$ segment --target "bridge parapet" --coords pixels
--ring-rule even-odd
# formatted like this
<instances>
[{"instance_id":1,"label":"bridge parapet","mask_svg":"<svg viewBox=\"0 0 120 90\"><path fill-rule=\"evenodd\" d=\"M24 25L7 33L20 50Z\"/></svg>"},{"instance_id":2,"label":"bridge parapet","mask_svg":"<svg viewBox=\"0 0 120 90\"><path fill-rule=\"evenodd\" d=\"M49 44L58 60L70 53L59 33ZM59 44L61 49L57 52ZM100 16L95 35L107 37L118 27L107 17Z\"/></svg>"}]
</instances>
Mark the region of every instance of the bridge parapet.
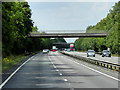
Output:
<instances>
[{"instance_id":1,"label":"bridge parapet","mask_svg":"<svg viewBox=\"0 0 120 90\"><path fill-rule=\"evenodd\" d=\"M30 37L37 38L65 38L70 37L68 38L79 37L105 37L109 34L105 33L38 33L34 34L36 33L32 33L28 36Z\"/></svg>"},{"instance_id":2,"label":"bridge parapet","mask_svg":"<svg viewBox=\"0 0 120 90\"><path fill-rule=\"evenodd\" d=\"M43 30L45 31L35 32L31 32L35 34L38 33L108 33L109 30L86 30L88 31L84 30L46 30L48 31Z\"/></svg>"}]
</instances>

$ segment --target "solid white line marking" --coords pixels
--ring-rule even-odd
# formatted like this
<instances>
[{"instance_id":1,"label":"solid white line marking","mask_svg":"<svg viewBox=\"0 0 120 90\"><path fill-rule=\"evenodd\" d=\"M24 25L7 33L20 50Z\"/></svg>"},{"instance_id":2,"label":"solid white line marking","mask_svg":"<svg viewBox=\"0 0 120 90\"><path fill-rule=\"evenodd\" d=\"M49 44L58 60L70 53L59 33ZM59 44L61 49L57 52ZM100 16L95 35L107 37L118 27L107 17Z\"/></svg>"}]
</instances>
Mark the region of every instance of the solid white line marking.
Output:
<instances>
[{"instance_id":1,"label":"solid white line marking","mask_svg":"<svg viewBox=\"0 0 120 90\"><path fill-rule=\"evenodd\" d=\"M19 70L29 61L31 61L29 60L35 56L33 56L26 61L20 66L7 78L0 86L0 90L1 90L4 85L16 74L17 71L18 73L18 69Z\"/></svg>"},{"instance_id":2,"label":"solid white line marking","mask_svg":"<svg viewBox=\"0 0 120 90\"><path fill-rule=\"evenodd\" d=\"M99 71L94 69L87 66L74 61L73 62L82 66L93 71L103 75L115 80L120 81L119 79L109 75ZM72 61L72 60L71 59L71 61Z\"/></svg>"},{"instance_id":3,"label":"solid white line marking","mask_svg":"<svg viewBox=\"0 0 120 90\"><path fill-rule=\"evenodd\" d=\"M66 79L62 79L66 82L69 80Z\"/></svg>"},{"instance_id":4,"label":"solid white line marking","mask_svg":"<svg viewBox=\"0 0 120 90\"><path fill-rule=\"evenodd\" d=\"M117 81L120 81L120 79L116 78L112 76L99 71L89 67L83 64L81 64L77 62L70 59L68 59L75 63L80 65L88 69L98 73L110 78Z\"/></svg>"}]
</instances>

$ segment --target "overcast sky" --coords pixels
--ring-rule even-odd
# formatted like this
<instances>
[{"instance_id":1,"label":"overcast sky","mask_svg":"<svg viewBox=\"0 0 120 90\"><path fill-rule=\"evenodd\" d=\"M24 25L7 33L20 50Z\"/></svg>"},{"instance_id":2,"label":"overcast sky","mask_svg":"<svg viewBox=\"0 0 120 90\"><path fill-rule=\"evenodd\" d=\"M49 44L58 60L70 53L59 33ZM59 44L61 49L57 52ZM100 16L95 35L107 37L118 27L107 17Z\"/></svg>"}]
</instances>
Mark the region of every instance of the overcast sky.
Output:
<instances>
[{"instance_id":1,"label":"overcast sky","mask_svg":"<svg viewBox=\"0 0 120 90\"><path fill-rule=\"evenodd\" d=\"M70 30L86 30L87 26L92 25L94 25L102 19L106 17L109 12L110 8L111 10L113 5L114 7L115 2L29 2L30 7L32 10L32 19L35 23L35 24L38 28L39 31L45 31L54 30L58 31L63 30L69 31ZM68 43L69 42L74 42L75 39L73 39L69 38L71 39L66 39Z\"/></svg>"}]
</instances>

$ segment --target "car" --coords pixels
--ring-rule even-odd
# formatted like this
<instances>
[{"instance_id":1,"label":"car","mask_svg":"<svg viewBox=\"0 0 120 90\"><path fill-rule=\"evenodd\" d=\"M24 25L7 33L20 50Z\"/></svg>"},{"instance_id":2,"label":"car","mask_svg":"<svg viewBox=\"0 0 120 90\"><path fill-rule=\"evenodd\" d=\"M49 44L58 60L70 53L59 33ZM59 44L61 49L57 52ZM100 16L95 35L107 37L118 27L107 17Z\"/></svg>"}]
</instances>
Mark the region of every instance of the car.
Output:
<instances>
[{"instance_id":1,"label":"car","mask_svg":"<svg viewBox=\"0 0 120 90\"><path fill-rule=\"evenodd\" d=\"M49 53L49 49L46 49L48 53Z\"/></svg>"},{"instance_id":2,"label":"car","mask_svg":"<svg viewBox=\"0 0 120 90\"><path fill-rule=\"evenodd\" d=\"M56 49L51 50L54 52L56 52Z\"/></svg>"},{"instance_id":3,"label":"car","mask_svg":"<svg viewBox=\"0 0 120 90\"><path fill-rule=\"evenodd\" d=\"M90 56L95 57L95 51L93 50L88 50L87 55L88 58Z\"/></svg>"},{"instance_id":4,"label":"car","mask_svg":"<svg viewBox=\"0 0 120 90\"><path fill-rule=\"evenodd\" d=\"M74 48L70 48L70 51L75 51L75 49Z\"/></svg>"},{"instance_id":5,"label":"car","mask_svg":"<svg viewBox=\"0 0 120 90\"><path fill-rule=\"evenodd\" d=\"M65 49L62 50L67 51L66 47Z\"/></svg>"},{"instance_id":6,"label":"car","mask_svg":"<svg viewBox=\"0 0 120 90\"><path fill-rule=\"evenodd\" d=\"M102 53L102 57L106 56L107 57L111 57L111 54L109 50L103 50Z\"/></svg>"},{"instance_id":7,"label":"car","mask_svg":"<svg viewBox=\"0 0 120 90\"><path fill-rule=\"evenodd\" d=\"M45 54L49 52L49 49L43 49L43 54Z\"/></svg>"},{"instance_id":8,"label":"car","mask_svg":"<svg viewBox=\"0 0 120 90\"><path fill-rule=\"evenodd\" d=\"M71 51L69 47L66 51L69 52Z\"/></svg>"}]
</instances>

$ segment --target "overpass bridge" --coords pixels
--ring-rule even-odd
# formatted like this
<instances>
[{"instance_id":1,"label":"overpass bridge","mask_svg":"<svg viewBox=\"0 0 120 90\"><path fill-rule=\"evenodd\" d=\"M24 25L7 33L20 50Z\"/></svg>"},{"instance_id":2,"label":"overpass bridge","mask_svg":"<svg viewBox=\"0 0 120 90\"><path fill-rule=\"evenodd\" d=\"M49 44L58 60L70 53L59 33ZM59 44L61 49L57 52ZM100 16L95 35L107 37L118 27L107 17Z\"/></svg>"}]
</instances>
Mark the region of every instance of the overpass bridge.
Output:
<instances>
[{"instance_id":1,"label":"overpass bridge","mask_svg":"<svg viewBox=\"0 0 120 90\"><path fill-rule=\"evenodd\" d=\"M73 44L75 43L53 43L53 45L68 45Z\"/></svg>"},{"instance_id":2,"label":"overpass bridge","mask_svg":"<svg viewBox=\"0 0 120 90\"><path fill-rule=\"evenodd\" d=\"M65 48L70 48L70 45L73 44L74 46L74 43L64 43L58 42L60 43L53 43L53 46L55 46L60 49Z\"/></svg>"},{"instance_id":3,"label":"overpass bridge","mask_svg":"<svg viewBox=\"0 0 120 90\"><path fill-rule=\"evenodd\" d=\"M67 38L80 37L105 37L109 34L105 33L31 33L31 35L30 33L28 37L33 38Z\"/></svg>"}]
</instances>

